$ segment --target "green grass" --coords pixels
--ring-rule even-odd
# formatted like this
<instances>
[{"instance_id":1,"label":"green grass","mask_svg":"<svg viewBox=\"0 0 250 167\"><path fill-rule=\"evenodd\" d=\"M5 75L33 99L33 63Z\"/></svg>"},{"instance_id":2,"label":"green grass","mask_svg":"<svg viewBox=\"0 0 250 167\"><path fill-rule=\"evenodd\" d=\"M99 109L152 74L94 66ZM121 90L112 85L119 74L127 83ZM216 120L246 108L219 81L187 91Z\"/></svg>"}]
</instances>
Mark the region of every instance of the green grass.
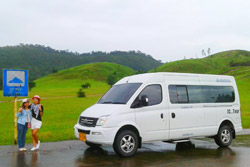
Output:
<instances>
[{"instance_id":1,"label":"green grass","mask_svg":"<svg viewBox=\"0 0 250 167\"><path fill-rule=\"evenodd\" d=\"M41 102L44 106L45 110L44 112L42 128L39 133L39 137L42 142L74 139L74 134L73 127L76 123L81 112L98 101L98 99L111 87L106 82L108 75L116 71L120 77L122 77L133 74L134 71L126 67L112 63L92 63L71 68L39 79L35 81L37 85L29 94L29 98L37 94L43 98ZM0 91L0 101L5 101L0 104L0 113L1 115L0 120L1 124L0 133L0 145L6 145L13 144L13 138L14 134L13 127L14 123L13 118L13 97L2 97L2 91ZM76 93L79 89L81 84L88 81L91 85L91 87L84 90L86 94L86 98L78 98ZM31 143L31 133L29 129L26 137L27 143ZM18 106L20 106L22 102L18 102Z\"/></svg>"},{"instance_id":2,"label":"green grass","mask_svg":"<svg viewBox=\"0 0 250 167\"><path fill-rule=\"evenodd\" d=\"M100 96L94 96L96 97L80 98L74 97L66 98L43 99L42 104L44 105L45 109L42 128L39 134L40 138L42 142L49 141L54 141L74 139L73 131L73 127L76 123L80 113L85 109L96 102ZM0 121L1 123L1 133L0 145L6 145L13 144L13 124L14 126L13 119L13 102L8 102L6 103L1 103L0 107L1 115ZM30 129L27 134L27 143L31 143L31 134Z\"/></svg>"},{"instance_id":3,"label":"green grass","mask_svg":"<svg viewBox=\"0 0 250 167\"><path fill-rule=\"evenodd\" d=\"M234 76L236 80L238 89L239 91L241 107L241 111L242 123L244 128L250 128L250 90L250 66L246 66L248 67L235 67L230 69L229 72L223 73L225 74Z\"/></svg>"}]
</instances>

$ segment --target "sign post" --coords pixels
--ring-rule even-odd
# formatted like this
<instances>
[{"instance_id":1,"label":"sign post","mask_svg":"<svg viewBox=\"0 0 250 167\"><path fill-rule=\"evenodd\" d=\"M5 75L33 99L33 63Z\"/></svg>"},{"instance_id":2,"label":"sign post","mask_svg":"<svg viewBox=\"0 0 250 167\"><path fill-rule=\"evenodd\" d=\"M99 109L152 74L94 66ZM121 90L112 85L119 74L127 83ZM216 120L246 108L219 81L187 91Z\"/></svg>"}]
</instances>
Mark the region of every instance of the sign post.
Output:
<instances>
[{"instance_id":1,"label":"sign post","mask_svg":"<svg viewBox=\"0 0 250 167\"><path fill-rule=\"evenodd\" d=\"M17 111L17 99L18 98L14 97L14 143L16 146L17 142L17 115L16 117Z\"/></svg>"},{"instance_id":2,"label":"sign post","mask_svg":"<svg viewBox=\"0 0 250 167\"><path fill-rule=\"evenodd\" d=\"M17 111L17 97L23 97L28 96L28 71L26 70L12 70L4 69L3 72L3 96L5 96L10 97L10 96L14 97L14 144L17 144L17 115L16 117Z\"/></svg>"}]
</instances>

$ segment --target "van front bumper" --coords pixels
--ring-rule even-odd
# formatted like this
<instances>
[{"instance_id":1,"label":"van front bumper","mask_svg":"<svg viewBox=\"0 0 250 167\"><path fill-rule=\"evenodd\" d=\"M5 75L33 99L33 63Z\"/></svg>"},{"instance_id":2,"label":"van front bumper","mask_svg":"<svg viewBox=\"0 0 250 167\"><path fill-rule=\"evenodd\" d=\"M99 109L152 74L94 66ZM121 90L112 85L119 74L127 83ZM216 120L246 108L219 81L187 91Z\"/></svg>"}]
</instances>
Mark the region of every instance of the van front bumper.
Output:
<instances>
[{"instance_id":1,"label":"van front bumper","mask_svg":"<svg viewBox=\"0 0 250 167\"><path fill-rule=\"evenodd\" d=\"M120 127L105 128L101 126L92 127L88 127L80 125L81 124L76 124L74 127L74 129L75 137L79 139L79 132L87 133L86 134L86 140L89 142L97 144L109 145L113 145L114 139L117 132L119 128Z\"/></svg>"}]
</instances>

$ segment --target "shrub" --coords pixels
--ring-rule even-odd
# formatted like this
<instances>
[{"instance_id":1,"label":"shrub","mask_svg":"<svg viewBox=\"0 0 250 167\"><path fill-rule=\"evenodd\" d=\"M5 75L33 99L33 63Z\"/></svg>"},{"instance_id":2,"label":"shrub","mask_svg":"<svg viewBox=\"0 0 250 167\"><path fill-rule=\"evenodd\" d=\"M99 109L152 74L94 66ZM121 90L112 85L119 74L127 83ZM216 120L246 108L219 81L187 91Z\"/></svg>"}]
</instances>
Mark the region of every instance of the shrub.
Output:
<instances>
[{"instance_id":1,"label":"shrub","mask_svg":"<svg viewBox=\"0 0 250 167\"><path fill-rule=\"evenodd\" d=\"M4 89L2 88L3 82L1 77L0 80L0 90Z\"/></svg>"},{"instance_id":2,"label":"shrub","mask_svg":"<svg viewBox=\"0 0 250 167\"><path fill-rule=\"evenodd\" d=\"M82 89L79 89L78 93L77 91L77 96L81 98L84 97L86 97L84 90L83 92Z\"/></svg>"},{"instance_id":3,"label":"shrub","mask_svg":"<svg viewBox=\"0 0 250 167\"><path fill-rule=\"evenodd\" d=\"M250 62L249 61L245 62L235 62L231 61L230 64L231 67L242 66L250 66Z\"/></svg>"},{"instance_id":4,"label":"shrub","mask_svg":"<svg viewBox=\"0 0 250 167\"><path fill-rule=\"evenodd\" d=\"M91 87L91 84L87 82L87 83L82 84L81 87L84 89Z\"/></svg>"},{"instance_id":5,"label":"shrub","mask_svg":"<svg viewBox=\"0 0 250 167\"><path fill-rule=\"evenodd\" d=\"M112 75L111 73L107 78L107 81L108 85L112 86L115 82L116 84L117 79L118 81L117 76L115 71Z\"/></svg>"},{"instance_id":6,"label":"shrub","mask_svg":"<svg viewBox=\"0 0 250 167\"><path fill-rule=\"evenodd\" d=\"M36 83L34 81L30 81L29 84L29 91L33 90L31 89L35 87L36 87Z\"/></svg>"},{"instance_id":7,"label":"shrub","mask_svg":"<svg viewBox=\"0 0 250 167\"><path fill-rule=\"evenodd\" d=\"M57 73L58 71L57 70L53 68L52 71L52 73Z\"/></svg>"}]
</instances>

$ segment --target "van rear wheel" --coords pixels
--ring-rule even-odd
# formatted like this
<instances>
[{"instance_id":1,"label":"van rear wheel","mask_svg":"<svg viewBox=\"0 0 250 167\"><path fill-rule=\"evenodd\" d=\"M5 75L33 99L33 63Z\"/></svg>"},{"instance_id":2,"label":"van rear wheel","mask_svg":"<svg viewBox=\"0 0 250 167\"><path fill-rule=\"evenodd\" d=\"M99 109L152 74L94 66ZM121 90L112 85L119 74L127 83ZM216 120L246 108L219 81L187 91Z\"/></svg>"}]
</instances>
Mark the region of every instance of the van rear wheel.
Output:
<instances>
[{"instance_id":1,"label":"van rear wheel","mask_svg":"<svg viewBox=\"0 0 250 167\"><path fill-rule=\"evenodd\" d=\"M119 133L116 138L113 145L114 150L116 153L117 154L122 157L130 157L136 154L138 146L138 137L136 133L130 130L124 130Z\"/></svg>"},{"instance_id":2,"label":"van rear wheel","mask_svg":"<svg viewBox=\"0 0 250 167\"><path fill-rule=\"evenodd\" d=\"M232 136L232 131L231 127L225 125L223 126L219 129L218 133L214 138L216 144L221 147L227 147L232 143L232 139L233 135Z\"/></svg>"}]
</instances>

